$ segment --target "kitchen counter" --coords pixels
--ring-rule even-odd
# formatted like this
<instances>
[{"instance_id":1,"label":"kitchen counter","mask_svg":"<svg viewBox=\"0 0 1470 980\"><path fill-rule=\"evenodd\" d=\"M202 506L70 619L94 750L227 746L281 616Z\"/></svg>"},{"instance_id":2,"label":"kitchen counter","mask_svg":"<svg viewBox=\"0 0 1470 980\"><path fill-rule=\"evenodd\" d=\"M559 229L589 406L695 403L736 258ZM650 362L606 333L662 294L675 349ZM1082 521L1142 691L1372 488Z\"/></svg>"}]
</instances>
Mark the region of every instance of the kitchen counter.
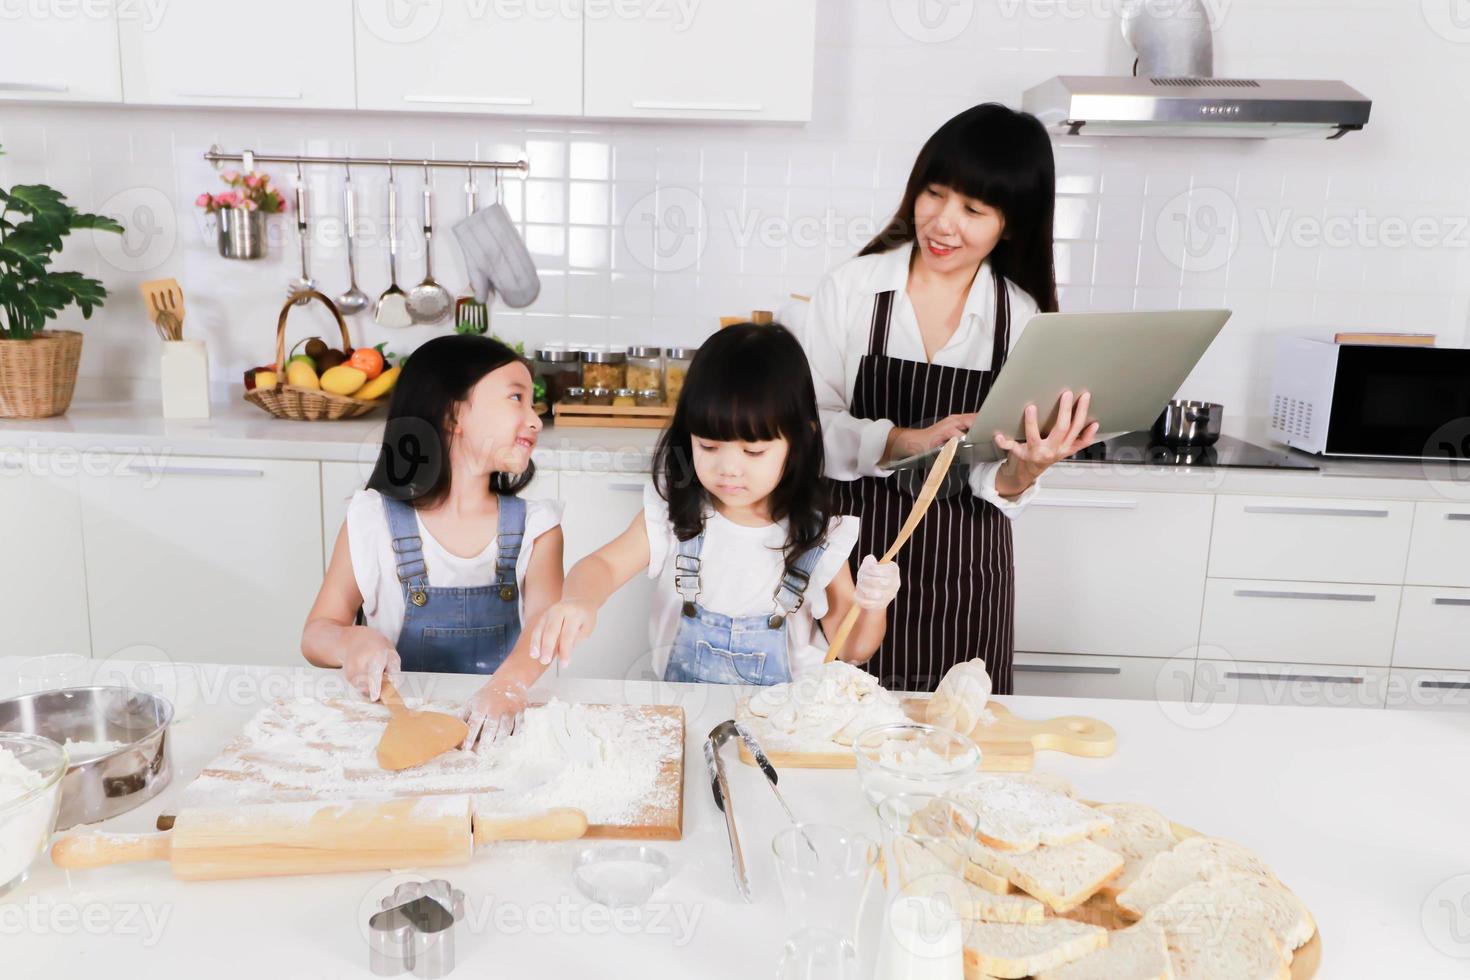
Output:
<instances>
[{"instance_id":1,"label":"kitchen counter","mask_svg":"<svg viewBox=\"0 0 1470 980\"><path fill-rule=\"evenodd\" d=\"M157 402L135 399L77 399L65 416L49 419L0 421L0 460L17 453L63 449L82 455L108 453L138 454L143 463L179 456L200 456L357 462L370 468L380 443L386 412L354 420L325 423L294 422L272 418L241 399L213 404L214 417L206 420L164 420ZM1318 458L1292 451L1294 455L1319 467L1318 471L1187 467L1137 464L1063 463L1048 473L1043 484L1055 488L1170 491L1470 501L1470 471L1446 463ZM659 432L655 429L563 428L548 426L533 457L541 469L595 472L647 472ZM1263 418L1226 418L1224 432L1262 446L1272 447Z\"/></svg>"},{"instance_id":2,"label":"kitchen counter","mask_svg":"<svg viewBox=\"0 0 1470 980\"><path fill-rule=\"evenodd\" d=\"M1236 706L1191 709L1139 701L1002 698L1019 716L1093 715L1119 731L1117 754L1095 761L1041 753L1038 770L1071 778L1085 798L1147 802L1185 825L1254 847L1307 904L1318 920L1325 956L1321 977L1463 978L1470 947L1470 843L1463 823L1470 799L1470 717L1415 712ZM638 921L586 904L569 879L574 844L492 844L466 866L430 870L466 892L467 918L456 928L457 976L558 977L624 975L634 967L646 978L763 976L774 968L787 927L768 843L784 818L756 771L729 756L734 804L756 902L748 907L735 894L723 821L711 800L700 751L707 731L732 713L735 691L719 687L608 681L562 681L555 693L570 700L681 703L687 714L684 840L658 846L673 858L674 876ZM314 978L367 977L368 949L359 927L366 909L404 876L372 873L218 882L178 882L161 862L65 874L42 859L26 883L0 901L6 976L56 978L107 975ZM187 783L265 701L279 696L340 694L340 678L323 670L207 667L204 701L173 729L174 781L159 798L93 829L122 832L150 831L157 813L172 806ZM877 833L876 821L851 771L784 771L780 786L797 815ZM478 679L441 675L435 697L468 695Z\"/></svg>"}]
</instances>

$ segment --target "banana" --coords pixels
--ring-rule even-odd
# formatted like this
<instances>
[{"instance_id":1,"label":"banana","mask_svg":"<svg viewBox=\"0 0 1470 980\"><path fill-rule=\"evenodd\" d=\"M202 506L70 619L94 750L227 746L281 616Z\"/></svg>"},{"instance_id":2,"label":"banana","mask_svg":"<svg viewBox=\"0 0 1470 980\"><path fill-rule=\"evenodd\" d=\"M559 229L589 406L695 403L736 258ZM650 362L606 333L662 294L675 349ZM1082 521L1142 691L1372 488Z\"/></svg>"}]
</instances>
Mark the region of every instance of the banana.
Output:
<instances>
[{"instance_id":1,"label":"banana","mask_svg":"<svg viewBox=\"0 0 1470 980\"><path fill-rule=\"evenodd\" d=\"M373 400L383 396L393 387L401 371L400 367L395 366L384 371L376 378L364 385L354 393L354 397L363 400Z\"/></svg>"}]
</instances>

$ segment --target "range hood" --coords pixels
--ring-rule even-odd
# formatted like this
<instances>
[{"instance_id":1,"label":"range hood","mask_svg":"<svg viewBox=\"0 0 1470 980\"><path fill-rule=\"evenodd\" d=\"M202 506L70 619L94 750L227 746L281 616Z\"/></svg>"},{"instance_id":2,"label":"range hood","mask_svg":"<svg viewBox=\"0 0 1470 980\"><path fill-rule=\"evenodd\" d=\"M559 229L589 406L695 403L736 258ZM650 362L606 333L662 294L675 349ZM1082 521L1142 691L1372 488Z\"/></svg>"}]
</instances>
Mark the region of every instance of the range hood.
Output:
<instances>
[{"instance_id":1,"label":"range hood","mask_svg":"<svg viewBox=\"0 0 1470 980\"><path fill-rule=\"evenodd\" d=\"M1212 42L1208 21L1199 0L1182 0L1166 7L1148 3L1126 5L1122 16L1124 37L1139 55L1132 76L1058 76L1025 91L1021 107L1041 120L1051 132L1066 135L1227 137L1242 138L1288 137L1334 139L1364 127L1371 111L1371 100L1341 81L1214 77Z\"/></svg>"}]
</instances>

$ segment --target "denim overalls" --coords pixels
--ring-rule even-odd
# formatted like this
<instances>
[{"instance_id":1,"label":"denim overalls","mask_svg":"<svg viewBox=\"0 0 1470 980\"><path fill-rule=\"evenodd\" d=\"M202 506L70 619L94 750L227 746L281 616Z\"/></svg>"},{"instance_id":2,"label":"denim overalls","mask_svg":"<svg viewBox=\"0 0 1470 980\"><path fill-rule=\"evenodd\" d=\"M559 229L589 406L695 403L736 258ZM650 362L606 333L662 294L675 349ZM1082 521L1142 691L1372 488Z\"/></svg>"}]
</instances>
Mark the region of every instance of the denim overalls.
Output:
<instances>
[{"instance_id":1,"label":"denim overalls","mask_svg":"<svg viewBox=\"0 0 1470 980\"><path fill-rule=\"evenodd\" d=\"M774 596L775 611L769 616L732 617L707 610L698 605L701 556L705 533L680 543L675 562L675 584L684 605L664 675L665 681L758 685L773 685L791 680L785 619L802 606L810 575L826 549L825 542L805 551L796 562L786 568Z\"/></svg>"},{"instance_id":2,"label":"denim overalls","mask_svg":"<svg viewBox=\"0 0 1470 980\"><path fill-rule=\"evenodd\" d=\"M478 588L431 587L428 583L416 513L411 504L382 497L395 556L397 576L404 590L405 618L395 645L405 671L490 674L504 661L521 633L515 572L525 526L526 502L515 496L500 496L497 539L496 583Z\"/></svg>"}]
</instances>

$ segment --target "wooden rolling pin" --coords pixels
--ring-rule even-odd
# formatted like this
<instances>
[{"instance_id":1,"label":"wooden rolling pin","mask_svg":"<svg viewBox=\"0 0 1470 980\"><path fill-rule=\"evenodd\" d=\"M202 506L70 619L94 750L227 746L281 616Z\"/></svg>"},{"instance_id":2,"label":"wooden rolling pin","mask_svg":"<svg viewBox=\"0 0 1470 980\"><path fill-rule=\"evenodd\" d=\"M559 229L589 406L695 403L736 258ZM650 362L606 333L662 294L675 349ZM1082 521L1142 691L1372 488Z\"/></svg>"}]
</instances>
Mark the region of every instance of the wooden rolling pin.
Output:
<instances>
[{"instance_id":1,"label":"wooden rolling pin","mask_svg":"<svg viewBox=\"0 0 1470 980\"><path fill-rule=\"evenodd\" d=\"M168 861L176 877L187 881L455 865L469 862L476 844L500 840L568 840L582 837L588 824L582 810L563 808L514 817L472 817L470 796L431 796L370 803L310 804L259 804L229 808L200 808L181 811L171 831L148 834L85 833L59 839L51 849L52 862L59 867L74 870L138 861Z\"/></svg>"}]
</instances>

